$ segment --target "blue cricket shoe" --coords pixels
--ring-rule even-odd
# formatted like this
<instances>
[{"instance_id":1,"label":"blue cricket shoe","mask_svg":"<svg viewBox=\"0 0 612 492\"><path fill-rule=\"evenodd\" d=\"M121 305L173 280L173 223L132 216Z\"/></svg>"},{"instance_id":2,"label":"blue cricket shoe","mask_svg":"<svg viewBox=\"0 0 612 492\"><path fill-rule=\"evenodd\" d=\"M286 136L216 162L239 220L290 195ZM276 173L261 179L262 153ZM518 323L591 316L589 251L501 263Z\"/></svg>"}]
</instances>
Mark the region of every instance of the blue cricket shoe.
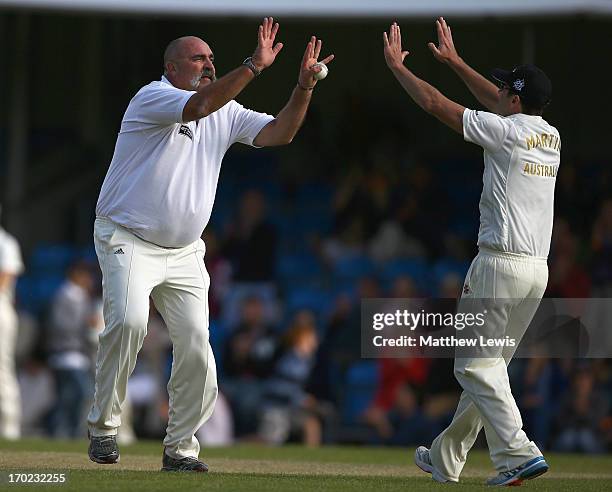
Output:
<instances>
[{"instance_id":1,"label":"blue cricket shoe","mask_svg":"<svg viewBox=\"0 0 612 492\"><path fill-rule=\"evenodd\" d=\"M486 484L492 486L514 486L521 485L524 480L533 479L543 474L550 469L543 456L539 456L530 460L523 464L509 471L501 472L496 476L487 480Z\"/></svg>"}]
</instances>

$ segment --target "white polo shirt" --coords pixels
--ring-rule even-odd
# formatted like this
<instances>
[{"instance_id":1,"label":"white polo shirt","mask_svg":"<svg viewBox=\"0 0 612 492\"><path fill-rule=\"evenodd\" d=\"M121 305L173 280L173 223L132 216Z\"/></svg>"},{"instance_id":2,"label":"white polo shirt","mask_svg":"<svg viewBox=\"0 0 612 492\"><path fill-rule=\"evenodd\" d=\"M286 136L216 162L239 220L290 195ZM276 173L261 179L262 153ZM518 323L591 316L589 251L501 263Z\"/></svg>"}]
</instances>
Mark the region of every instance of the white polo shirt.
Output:
<instances>
[{"instance_id":1,"label":"white polo shirt","mask_svg":"<svg viewBox=\"0 0 612 492\"><path fill-rule=\"evenodd\" d=\"M16 239L2 228L0 226L0 272L11 275L16 277L22 273L24 269L20 248ZM14 297L14 282L4 292L0 291L0 295L5 295L12 301Z\"/></svg>"},{"instance_id":2,"label":"white polo shirt","mask_svg":"<svg viewBox=\"0 0 612 492\"><path fill-rule=\"evenodd\" d=\"M466 109L463 115L464 139L484 148L484 164L483 189L480 201L480 227L478 239L478 246L500 251L545 258L549 255L553 221L555 183L560 163L561 142L558 130L547 123L542 117L519 114L504 117L491 113Z\"/></svg>"},{"instance_id":3,"label":"white polo shirt","mask_svg":"<svg viewBox=\"0 0 612 492\"><path fill-rule=\"evenodd\" d=\"M185 247L199 238L208 222L212 211L222 159L229 147L236 142L251 145L262 128L272 120L272 116L246 109L233 100L205 118L187 123L182 122L183 108L194 92L177 89L164 76L160 81L155 81L143 87L130 102L123 118L113 157L101 190L96 209L97 216L106 217L127 228L146 241L165 247Z\"/></svg>"}]
</instances>

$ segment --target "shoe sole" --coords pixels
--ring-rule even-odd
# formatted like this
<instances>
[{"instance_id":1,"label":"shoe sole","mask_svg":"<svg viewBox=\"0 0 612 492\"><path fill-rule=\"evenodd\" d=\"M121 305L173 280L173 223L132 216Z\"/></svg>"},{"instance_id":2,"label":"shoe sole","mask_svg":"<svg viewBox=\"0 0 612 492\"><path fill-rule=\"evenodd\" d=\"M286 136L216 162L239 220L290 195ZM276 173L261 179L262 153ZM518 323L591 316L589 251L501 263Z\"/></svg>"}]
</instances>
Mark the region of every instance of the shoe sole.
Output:
<instances>
[{"instance_id":1,"label":"shoe sole","mask_svg":"<svg viewBox=\"0 0 612 492\"><path fill-rule=\"evenodd\" d=\"M88 453L90 460L96 463L101 464L115 464L119 462L120 460L120 456L119 456L114 460L106 460L99 458L96 457L90 453Z\"/></svg>"},{"instance_id":2,"label":"shoe sole","mask_svg":"<svg viewBox=\"0 0 612 492\"><path fill-rule=\"evenodd\" d=\"M208 473L208 470L180 470L172 468L162 467L160 471L165 472L189 473Z\"/></svg>"}]
</instances>

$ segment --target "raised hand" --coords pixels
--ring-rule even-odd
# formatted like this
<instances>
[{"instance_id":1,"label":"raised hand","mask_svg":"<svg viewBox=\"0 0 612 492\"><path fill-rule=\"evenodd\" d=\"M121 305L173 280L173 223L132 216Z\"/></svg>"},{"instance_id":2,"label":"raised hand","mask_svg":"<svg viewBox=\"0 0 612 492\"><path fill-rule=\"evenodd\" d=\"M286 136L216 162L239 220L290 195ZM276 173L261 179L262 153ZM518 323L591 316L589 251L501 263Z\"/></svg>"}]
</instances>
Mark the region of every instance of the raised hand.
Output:
<instances>
[{"instance_id":1,"label":"raised hand","mask_svg":"<svg viewBox=\"0 0 612 492\"><path fill-rule=\"evenodd\" d=\"M402 48L401 32L398 24L395 22L390 26L389 35L385 32L383 33L384 53L385 60L389 68L393 69L402 66L405 58L409 53L408 51L403 51Z\"/></svg>"},{"instance_id":2,"label":"raised hand","mask_svg":"<svg viewBox=\"0 0 612 492\"><path fill-rule=\"evenodd\" d=\"M278 43L274 44L275 38L279 28L279 24L274 22L273 17L266 17L259 27L258 36L258 44L252 56L252 61L258 69L262 70L270 66L274 62L277 55L283 47L283 43Z\"/></svg>"},{"instance_id":3,"label":"raised hand","mask_svg":"<svg viewBox=\"0 0 612 492\"><path fill-rule=\"evenodd\" d=\"M443 17L439 17L436 21L436 25L438 37L438 47L432 42L428 43L428 46L437 60L443 63L451 63L455 61L459 58L458 54L454 45L450 25L449 27Z\"/></svg>"},{"instance_id":4,"label":"raised hand","mask_svg":"<svg viewBox=\"0 0 612 492\"><path fill-rule=\"evenodd\" d=\"M318 61L322 46L322 40L317 40L316 36L312 36L306 47L300 67L298 82L301 87L309 89L315 86L318 81L313 77L317 73L322 69L314 66ZM326 65L334 59L334 55L332 54L320 61Z\"/></svg>"}]
</instances>

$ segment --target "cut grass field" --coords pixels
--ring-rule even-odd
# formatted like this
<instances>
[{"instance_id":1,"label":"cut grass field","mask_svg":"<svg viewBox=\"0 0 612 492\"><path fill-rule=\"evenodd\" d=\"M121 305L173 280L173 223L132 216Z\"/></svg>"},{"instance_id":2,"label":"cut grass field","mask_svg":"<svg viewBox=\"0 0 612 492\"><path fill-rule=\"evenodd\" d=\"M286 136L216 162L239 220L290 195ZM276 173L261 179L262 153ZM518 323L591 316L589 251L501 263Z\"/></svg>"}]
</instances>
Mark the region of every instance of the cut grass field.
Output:
<instances>
[{"instance_id":1,"label":"cut grass field","mask_svg":"<svg viewBox=\"0 0 612 492\"><path fill-rule=\"evenodd\" d=\"M0 490L14 490L17 486L7 484L7 473L67 473L67 483L59 485L47 485L47 489L67 491L169 491L185 492L198 490L303 492L308 491L400 491L404 492L441 490L448 486L435 483L412 463L413 449L400 449L361 447L323 447L319 449L309 449L298 446L286 446L274 448L249 445L221 448L203 449L199 456L210 465L211 471L207 474L160 473L162 447L160 442L144 442L121 448L121 463L114 465L98 465L88 460L86 441L57 441L28 439L16 442L0 441ZM612 456L561 455L552 453L545 455L552 471L539 478L522 484L532 490L579 491L612 491ZM464 490L485 489L484 480L494 473L486 453L482 451L474 451L470 456L460 483L451 485L452 490ZM26 488L45 489L44 485L32 485Z\"/></svg>"}]
</instances>

